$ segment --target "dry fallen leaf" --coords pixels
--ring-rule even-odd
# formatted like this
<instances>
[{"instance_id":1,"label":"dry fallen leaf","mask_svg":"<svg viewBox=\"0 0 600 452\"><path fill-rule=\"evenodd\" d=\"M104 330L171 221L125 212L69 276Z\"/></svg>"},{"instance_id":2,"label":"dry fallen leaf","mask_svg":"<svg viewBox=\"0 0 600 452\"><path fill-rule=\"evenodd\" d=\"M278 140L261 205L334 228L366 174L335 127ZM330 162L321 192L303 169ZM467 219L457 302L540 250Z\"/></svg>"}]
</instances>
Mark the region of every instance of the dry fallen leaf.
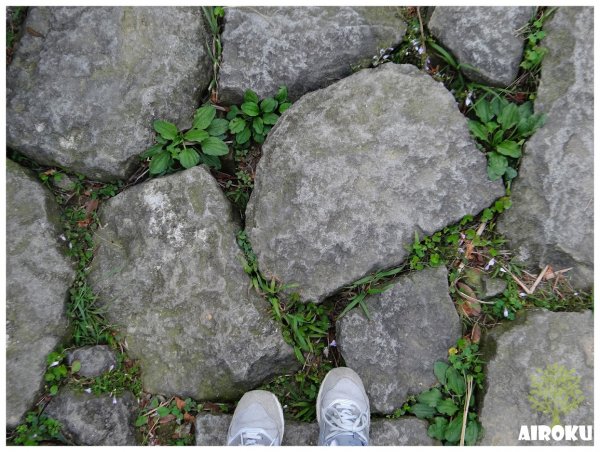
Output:
<instances>
[{"instance_id":1,"label":"dry fallen leaf","mask_svg":"<svg viewBox=\"0 0 600 452\"><path fill-rule=\"evenodd\" d=\"M176 419L176 416L172 414L169 414L165 416L160 418L159 423L161 424L165 424L170 422Z\"/></svg>"},{"instance_id":2,"label":"dry fallen leaf","mask_svg":"<svg viewBox=\"0 0 600 452\"><path fill-rule=\"evenodd\" d=\"M476 344L479 343L481 336L481 330L480 325L476 323L473 327L472 329L471 336L471 342Z\"/></svg>"},{"instance_id":3,"label":"dry fallen leaf","mask_svg":"<svg viewBox=\"0 0 600 452\"><path fill-rule=\"evenodd\" d=\"M468 317L474 317L478 316L481 312L481 307L480 303L476 300L476 295L473 289L467 285L461 282L457 282L457 286L459 290L459 295L463 298L463 302L459 303L459 307L463 314Z\"/></svg>"},{"instance_id":4,"label":"dry fallen leaf","mask_svg":"<svg viewBox=\"0 0 600 452\"><path fill-rule=\"evenodd\" d=\"M175 397L175 399L176 405L179 410L183 410L186 404L184 400L180 399L179 397Z\"/></svg>"},{"instance_id":5,"label":"dry fallen leaf","mask_svg":"<svg viewBox=\"0 0 600 452\"><path fill-rule=\"evenodd\" d=\"M184 413L184 421L187 423L194 423L195 421L195 416L188 414L190 413L186 413L188 412Z\"/></svg>"}]
</instances>

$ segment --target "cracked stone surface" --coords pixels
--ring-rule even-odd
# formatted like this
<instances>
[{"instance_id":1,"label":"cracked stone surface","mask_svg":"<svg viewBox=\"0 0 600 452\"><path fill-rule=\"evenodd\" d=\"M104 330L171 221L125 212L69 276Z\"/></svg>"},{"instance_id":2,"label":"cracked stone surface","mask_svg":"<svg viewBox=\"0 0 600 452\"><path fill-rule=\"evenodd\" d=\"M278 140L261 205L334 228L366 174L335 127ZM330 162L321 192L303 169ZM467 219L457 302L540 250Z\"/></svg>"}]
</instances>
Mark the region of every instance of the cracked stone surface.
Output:
<instances>
[{"instance_id":1,"label":"cracked stone surface","mask_svg":"<svg viewBox=\"0 0 600 452\"><path fill-rule=\"evenodd\" d=\"M134 396L129 392L114 398L110 395L95 396L84 393L78 393L69 387L61 389L57 396L53 397L43 413L59 421L62 427L61 432L68 441L76 445L97 446L109 446L136 445L134 424L138 411L138 405Z\"/></svg>"},{"instance_id":2,"label":"cracked stone surface","mask_svg":"<svg viewBox=\"0 0 600 452\"><path fill-rule=\"evenodd\" d=\"M117 364L117 360L114 352L107 345L99 345L93 346L82 347L69 352L67 356L68 364L72 365L74 361L80 361L81 367L78 374L83 377L93 377L98 376L115 368Z\"/></svg>"},{"instance_id":3,"label":"cracked stone surface","mask_svg":"<svg viewBox=\"0 0 600 452\"><path fill-rule=\"evenodd\" d=\"M428 24L429 29L434 36L456 56L460 64L465 64L473 67L463 67L463 72L472 79L484 83L504 87L509 85L516 79L523 52L524 38L516 32L527 24L535 11L535 7L511 7L437 6L434 11Z\"/></svg>"},{"instance_id":4,"label":"cracked stone surface","mask_svg":"<svg viewBox=\"0 0 600 452\"><path fill-rule=\"evenodd\" d=\"M365 69L322 90L305 95L283 114L263 145L263 156L257 168L254 190L247 208L246 228L263 274L275 276L287 284L295 283L302 299L319 302L343 287L373 271L397 265L408 255L407 247L413 242L416 232L423 237L459 220L466 214L477 214L505 192L502 183L487 180L485 156L476 148L469 134L465 117L458 110L454 98L444 87L411 65L386 64L376 69Z\"/></svg>"},{"instance_id":5,"label":"cracked stone surface","mask_svg":"<svg viewBox=\"0 0 600 452\"><path fill-rule=\"evenodd\" d=\"M440 443L427 436L428 422L410 417L405 417L398 419L371 419L370 438L370 446L406 446L436 445ZM196 438L196 446L221 446L225 445L229 426L233 415L215 415L207 413L203 413L196 416L195 432ZM317 423L308 423L286 420L282 446L314 446L318 445L319 428Z\"/></svg>"},{"instance_id":6,"label":"cracked stone surface","mask_svg":"<svg viewBox=\"0 0 600 452\"><path fill-rule=\"evenodd\" d=\"M433 368L435 361L446 359L448 351L461 336L461 322L448 292L447 271L444 266L415 272L399 278L393 286L381 294L365 299L372 320L366 317L360 308L354 309L337 321L337 342L346 365L356 371L362 379L369 397L372 411L387 414L402 406L409 395L417 394L437 383Z\"/></svg>"},{"instance_id":7,"label":"cracked stone surface","mask_svg":"<svg viewBox=\"0 0 600 452\"><path fill-rule=\"evenodd\" d=\"M594 94L593 71L589 70L593 62L593 8L561 7L544 26L547 35L542 44L549 49L542 64L541 80L535 104L535 111L548 114L546 124L527 141L518 176L512 187L512 207L502 215L498 223L498 231L506 236L518 259L532 266L542 268L549 264L556 270L572 268L567 274L576 288L589 289L593 284L594 220L593 189L594 175L593 168Z\"/></svg>"},{"instance_id":8,"label":"cracked stone surface","mask_svg":"<svg viewBox=\"0 0 600 452\"><path fill-rule=\"evenodd\" d=\"M593 313L589 311L579 313L571 312L551 312L542 310L521 313L514 322L506 323L493 329L483 338L482 349L487 366L486 371L486 388L480 412L480 419L485 432L481 445L541 445L560 444L565 445L586 444L586 441L518 441L521 425L552 425L552 416L533 409L528 398L531 393L532 375L539 375L539 369L544 370L550 365L557 364L575 372L580 379L580 388L585 399L576 409L560 417L560 425L593 425ZM548 384L546 388L551 390L557 386Z\"/></svg>"},{"instance_id":9,"label":"cracked stone surface","mask_svg":"<svg viewBox=\"0 0 600 452\"><path fill-rule=\"evenodd\" d=\"M34 31L24 33L17 47L7 74L7 144L42 164L61 166L95 179L108 180L127 178L139 164L138 155L153 143L152 120L165 119L180 125L188 124L211 75L211 65L206 49L209 36L205 30L201 7L34 7L29 9L23 29Z\"/></svg>"},{"instance_id":10,"label":"cracked stone surface","mask_svg":"<svg viewBox=\"0 0 600 452\"><path fill-rule=\"evenodd\" d=\"M290 346L284 342L280 331L270 317L269 304L249 288L249 280L241 264L242 253L234 239L240 228L231 206L213 178L204 167L195 167L170 176L154 179L128 189L103 204L98 213L102 226L94 236L98 249L92 265L90 281L102 304L106 307L108 319L122 331L128 344L128 353L141 361L143 386L149 392L205 400L232 400L274 376L295 370L299 365Z\"/></svg>"},{"instance_id":11,"label":"cracked stone surface","mask_svg":"<svg viewBox=\"0 0 600 452\"><path fill-rule=\"evenodd\" d=\"M9 428L15 427L26 412L33 406L38 392L42 389L47 355L54 350L66 334L68 325L65 309L69 288L75 277L73 265L65 253L65 248L58 238L62 234L59 209L51 192L44 187L34 175L16 163L7 159L6 164L6 332L6 421Z\"/></svg>"},{"instance_id":12,"label":"cracked stone surface","mask_svg":"<svg viewBox=\"0 0 600 452\"><path fill-rule=\"evenodd\" d=\"M286 85L293 101L307 92L324 87L351 74L353 65L370 64L373 56L378 55L381 48L387 48L399 43L405 34L406 25L399 15L399 7L256 7L252 8L226 8L224 31L222 35L223 57L219 73L220 99L227 103L241 103L246 89L253 89L260 97L273 96L280 85Z\"/></svg>"}]
</instances>

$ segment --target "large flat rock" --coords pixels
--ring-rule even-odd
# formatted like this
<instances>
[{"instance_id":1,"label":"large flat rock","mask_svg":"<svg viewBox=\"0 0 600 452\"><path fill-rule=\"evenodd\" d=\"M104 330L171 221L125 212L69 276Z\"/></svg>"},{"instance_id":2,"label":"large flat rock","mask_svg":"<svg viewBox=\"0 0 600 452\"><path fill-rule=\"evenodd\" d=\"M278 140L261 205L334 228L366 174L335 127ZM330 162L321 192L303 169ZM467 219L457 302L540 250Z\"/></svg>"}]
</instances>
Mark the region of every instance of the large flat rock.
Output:
<instances>
[{"instance_id":1,"label":"large flat rock","mask_svg":"<svg viewBox=\"0 0 600 452\"><path fill-rule=\"evenodd\" d=\"M423 237L459 220L466 214L476 214L505 192L500 181L490 182L487 177L485 156L476 148L469 134L465 117L458 110L454 98L444 87L411 65L386 64L376 69L363 70L322 90L305 95L282 115L263 146L263 156L258 165L254 190L247 208L247 230L263 273L277 277L286 283L298 283L301 299L319 302L339 289L373 271L399 264L408 255L407 246L413 242L416 232Z\"/></svg>"},{"instance_id":2,"label":"large flat rock","mask_svg":"<svg viewBox=\"0 0 600 452\"><path fill-rule=\"evenodd\" d=\"M130 355L141 362L144 389L149 392L190 397L199 400L225 400L237 397L275 375L295 370L298 365L291 347L283 341L281 333L270 317L269 304L249 288L249 281L241 265L242 254L235 241L235 236L240 227L234 217L233 209L208 171L202 167L196 167L173 175L149 181L126 190L103 204L99 212L101 226L93 239L98 247L89 279L107 310L107 317L124 333Z\"/></svg>"},{"instance_id":3,"label":"large flat rock","mask_svg":"<svg viewBox=\"0 0 600 452\"><path fill-rule=\"evenodd\" d=\"M280 85L287 85L291 100L306 93L326 86L351 74L353 66L370 63L373 56L379 54L379 49L393 46L401 41L406 30L406 25L400 17L398 7L255 7L251 8L226 8L224 31L222 35L223 57L219 74L220 98L227 103L241 103L245 90L252 89L262 97L274 95Z\"/></svg>"},{"instance_id":4,"label":"large flat rock","mask_svg":"<svg viewBox=\"0 0 600 452\"><path fill-rule=\"evenodd\" d=\"M6 420L9 427L15 427L26 411L32 408L38 392L42 388L47 356L67 334L67 321L65 309L69 288L75 277L74 269L59 238L62 233L59 208L50 192L29 172L10 160L6 160L6 270Z\"/></svg>"},{"instance_id":5,"label":"large flat rock","mask_svg":"<svg viewBox=\"0 0 600 452\"><path fill-rule=\"evenodd\" d=\"M474 80L487 84L505 87L511 84L517 75L522 57L524 44L524 37L516 32L528 23L535 11L535 7L511 7L437 6L434 11L428 24L429 29L435 37L457 57L460 64L469 65L462 68L463 72Z\"/></svg>"},{"instance_id":6,"label":"large flat rock","mask_svg":"<svg viewBox=\"0 0 600 452\"><path fill-rule=\"evenodd\" d=\"M134 425L138 411L138 406L135 398L129 391L118 397L114 397L108 394L100 396L96 396L84 393L79 393L68 387L61 390L57 396L53 398L44 411L44 415L48 416L59 421L61 425L61 432L67 440L76 445L85 446L115 446L136 445Z\"/></svg>"},{"instance_id":7,"label":"large flat rock","mask_svg":"<svg viewBox=\"0 0 600 452\"><path fill-rule=\"evenodd\" d=\"M151 145L153 139L152 120L165 119L182 125L189 121L211 76L211 65L206 49L207 36L200 7L37 7L29 9L23 28L27 30L20 41L7 74L7 143L39 163L62 166L95 179L107 180L127 177L139 163L137 155Z\"/></svg>"},{"instance_id":8,"label":"large flat rock","mask_svg":"<svg viewBox=\"0 0 600 452\"><path fill-rule=\"evenodd\" d=\"M398 419L371 419L370 438L370 445L377 446L409 446L436 445L440 443L427 436L428 422L410 417L406 417ZM222 446L226 444L227 433L233 415L215 415L207 413L203 413L196 416L195 432L196 446ZM282 446L314 446L318 445L319 430L318 423L304 423L286 420Z\"/></svg>"},{"instance_id":9,"label":"large flat rock","mask_svg":"<svg viewBox=\"0 0 600 452\"><path fill-rule=\"evenodd\" d=\"M513 206L503 214L498 224L498 230L507 237L518 258L529 265L542 268L549 263L555 270L573 267L569 273L574 287L590 289L593 283L593 260L594 242L593 221L594 215L593 186L594 76L589 67L593 66L593 8L560 7L544 26L547 36L542 44L549 49L542 64L542 75L535 106L535 112L547 114L547 123L526 142L518 178L513 182L512 197Z\"/></svg>"},{"instance_id":10,"label":"large flat rock","mask_svg":"<svg viewBox=\"0 0 600 452\"><path fill-rule=\"evenodd\" d=\"M591 445L589 441L527 441L518 439L522 426L543 425L552 426L552 415L533 408L529 398L534 395L539 401L541 396L535 396L532 377L536 378L544 373L549 376L548 366L558 365L565 372L572 372L580 379L579 383L568 385L568 379L548 378L541 387L551 402L546 407L561 406L566 397L572 398L576 393L574 388L579 387L583 399L577 407L566 413L560 412L560 425L594 425L593 410L593 314L590 310L580 313L566 312L556 313L540 310L521 315L514 321L493 329L483 340L484 358L486 362L486 388L480 412L480 419L485 431L481 444L510 446L525 445L568 445L583 444Z\"/></svg>"},{"instance_id":11,"label":"large flat rock","mask_svg":"<svg viewBox=\"0 0 600 452\"><path fill-rule=\"evenodd\" d=\"M448 292L447 270L442 266L417 272L401 277L391 288L379 295L369 297L365 300L372 320L368 320L360 308L355 308L337 321L337 342L346 364L360 375L370 400L372 412L389 413L401 407L409 395L415 395L436 384L437 380L433 372L434 363L447 357L448 349L454 345L461 335L461 322Z\"/></svg>"}]
</instances>

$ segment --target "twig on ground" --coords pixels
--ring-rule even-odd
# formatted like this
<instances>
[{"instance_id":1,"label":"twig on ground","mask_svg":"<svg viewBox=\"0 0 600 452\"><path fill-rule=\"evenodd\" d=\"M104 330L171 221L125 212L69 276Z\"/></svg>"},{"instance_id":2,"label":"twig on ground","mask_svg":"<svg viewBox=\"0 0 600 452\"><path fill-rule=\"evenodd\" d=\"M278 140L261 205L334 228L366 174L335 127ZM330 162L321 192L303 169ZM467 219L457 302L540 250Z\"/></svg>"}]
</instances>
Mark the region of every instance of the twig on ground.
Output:
<instances>
[{"instance_id":1,"label":"twig on ground","mask_svg":"<svg viewBox=\"0 0 600 452\"><path fill-rule=\"evenodd\" d=\"M462 425L460 441L460 446L464 446L464 442L467 422L468 418L468 412L471 395L472 395L473 379L472 374L467 377L467 390L465 403L464 407Z\"/></svg>"}]
</instances>

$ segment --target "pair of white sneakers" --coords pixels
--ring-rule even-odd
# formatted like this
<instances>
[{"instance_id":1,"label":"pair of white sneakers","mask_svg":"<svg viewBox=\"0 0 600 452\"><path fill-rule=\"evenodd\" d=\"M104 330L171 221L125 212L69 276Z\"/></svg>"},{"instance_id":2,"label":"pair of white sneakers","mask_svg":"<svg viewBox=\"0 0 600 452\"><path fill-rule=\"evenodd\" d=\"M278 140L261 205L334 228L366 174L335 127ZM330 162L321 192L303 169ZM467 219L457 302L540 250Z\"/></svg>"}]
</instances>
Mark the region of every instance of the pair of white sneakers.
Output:
<instances>
[{"instance_id":1,"label":"pair of white sneakers","mask_svg":"<svg viewBox=\"0 0 600 452\"><path fill-rule=\"evenodd\" d=\"M318 446L367 446L369 441L370 411L369 400L360 377L351 369L342 367L331 370L326 376L321 385L316 402L317 418L320 430ZM232 446L258 445L263 446L280 446L282 441L284 432L284 420L282 407L276 396L268 391L256 390L245 393L239 402L233 416L228 432L227 445Z\"/></svg>"}]
</instances>

